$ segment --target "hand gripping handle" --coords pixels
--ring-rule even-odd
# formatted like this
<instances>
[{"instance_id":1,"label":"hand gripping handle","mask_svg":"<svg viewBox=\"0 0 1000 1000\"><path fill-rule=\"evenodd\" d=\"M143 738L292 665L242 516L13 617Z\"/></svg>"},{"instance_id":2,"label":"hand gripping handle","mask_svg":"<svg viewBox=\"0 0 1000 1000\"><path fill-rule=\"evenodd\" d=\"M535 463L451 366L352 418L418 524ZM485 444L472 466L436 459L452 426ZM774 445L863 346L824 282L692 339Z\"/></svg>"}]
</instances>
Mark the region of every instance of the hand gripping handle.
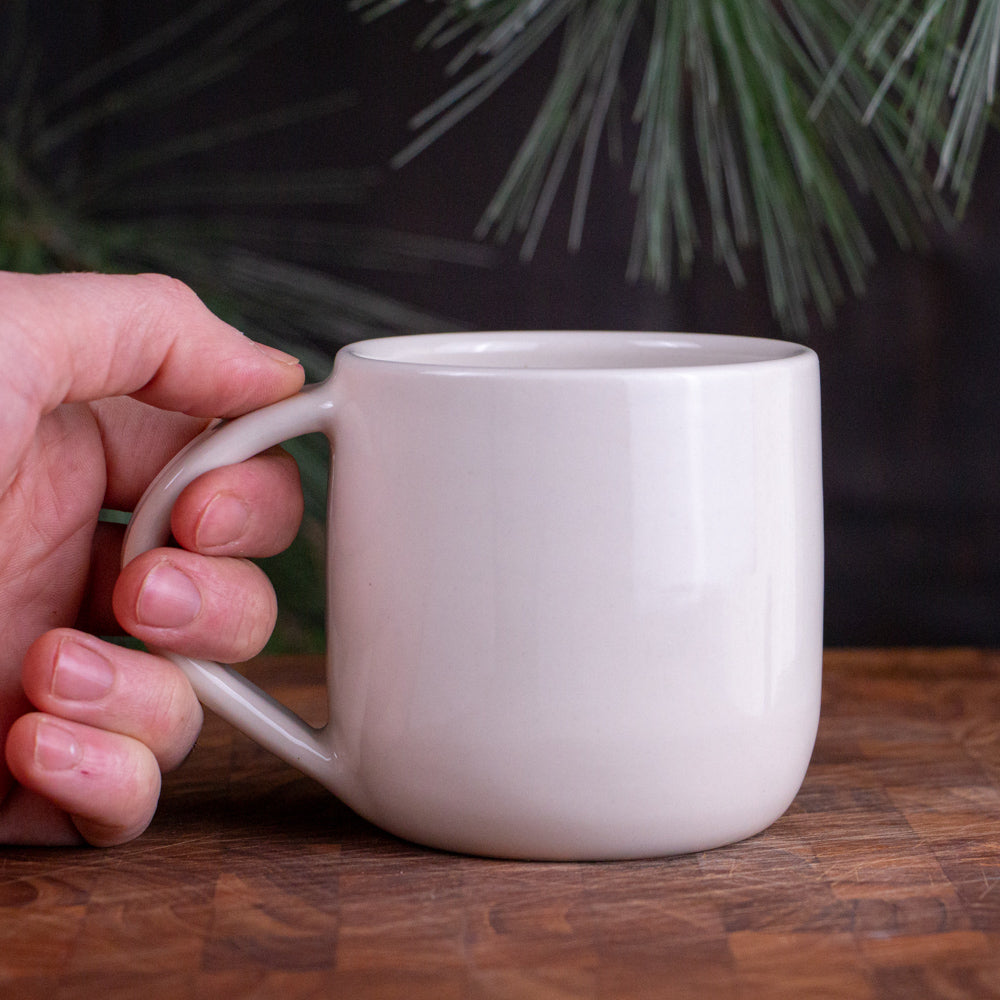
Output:
<instances>
[{"instance_id":1,"label":"hand gripping handle","mask_svg":"<svg viewBox=\"0 0 1000 1000\"><path fill-rule=\"evenodd\" d=\"M122 558L123 566L143 552L165 544L169 540L171 508L183 489L200 475L218 467L239 463L291 438L311 432L322 432L332 439L332 423L336 408L330 380L306 388L295 396L230 421L214 424L175 456L154 479L137 506L126 534ZM347 780L332 744L329 728L315 729L233 669L218 663L156 650L183 669L201 702L255 741L343 797Z\"/></svg>"}]
</instances>

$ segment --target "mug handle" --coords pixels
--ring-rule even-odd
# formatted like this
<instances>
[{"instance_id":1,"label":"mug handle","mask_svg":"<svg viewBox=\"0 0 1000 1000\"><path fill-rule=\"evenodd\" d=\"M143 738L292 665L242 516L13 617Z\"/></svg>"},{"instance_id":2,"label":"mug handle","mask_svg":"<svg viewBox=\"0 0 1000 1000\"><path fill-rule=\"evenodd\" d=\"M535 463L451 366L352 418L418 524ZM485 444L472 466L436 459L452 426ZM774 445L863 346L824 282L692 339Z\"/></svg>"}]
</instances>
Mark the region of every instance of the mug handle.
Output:
<instances>
[{"instance_id":1,"label":"mug handle","mask_svg":"<svg viewBox=\"0 0 1000 1000\"><path fill-rule=\"evenodd\" d=\"M170 518L173 505L185 487L201 475L218 467L239 463L296 436L319 431L332 438L331 420L336 407L328 381L303 388L297 395L232 420L215 423L186 446L158 474L139 501L126 532L122 556L122 566L145 551L168 543L170 536ZM161 650L154 651L175 663L186 675L201 702L253 740L340 795L348 781L343 764L333 748L329 725L317 730L235 670L221 664Z\"/></svg>"}]
</instances>

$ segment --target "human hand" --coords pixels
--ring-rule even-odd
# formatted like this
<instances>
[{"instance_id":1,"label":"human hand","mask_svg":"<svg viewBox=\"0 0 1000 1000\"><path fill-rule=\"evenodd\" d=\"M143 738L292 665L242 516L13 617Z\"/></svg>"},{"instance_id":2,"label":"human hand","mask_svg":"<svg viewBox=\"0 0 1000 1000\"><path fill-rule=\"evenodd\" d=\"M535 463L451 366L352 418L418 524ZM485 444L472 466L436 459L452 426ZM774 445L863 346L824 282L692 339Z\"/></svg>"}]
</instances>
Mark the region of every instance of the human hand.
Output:
<instances>
[{"instance_id":1,"label":"human hand","mask_svg":"<svg viewBox=\"0 0 1000 1000\"><path fill-rule=\"evenodd\" d=\"M160 467L214 418L234 416L295 393L303 383L303 370L293 359L255 344L211 314L184 285L159 276L23 275L0 272L0 737L7 755L0 763L0 843L111 845L137 837L153 817L162 773L183 761L200 729L202 711L185 677L166 659L99 640L124 628L153 647L232 663L259 653L275 623L275 598L266 577L244 558L281 552L295 535L303 506L297 471L292 458L278 451L207 474L188 487L174 508L171 528L180 547L147 551L118 573L123 528L98 521L102 507L130 511Z\"/></svg>"}]
</instances>

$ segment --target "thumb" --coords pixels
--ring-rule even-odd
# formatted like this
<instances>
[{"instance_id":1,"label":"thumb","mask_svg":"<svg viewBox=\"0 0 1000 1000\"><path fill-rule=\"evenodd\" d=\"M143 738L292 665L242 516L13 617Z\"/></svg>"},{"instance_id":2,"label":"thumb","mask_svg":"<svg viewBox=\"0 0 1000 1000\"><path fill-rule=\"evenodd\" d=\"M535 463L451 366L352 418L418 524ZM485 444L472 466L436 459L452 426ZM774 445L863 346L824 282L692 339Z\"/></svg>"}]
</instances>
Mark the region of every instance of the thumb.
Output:
<instances>
[{"instance_id":1,"label":"thumb","mask_svg":"<svg viewBox=\"0 0 1000 1000\"><path fill-rule=\"evenodd\" d=\"M127 395L158 407L202 417L229 417L295 393L303 384L304 372L295 359L254 343L211 313L185 284L163 276L78 274L32 275L0 272L0 451L0 485L9 481L22 447L27 446L39 418L62 404Z\"/></svg>"}]
</instances>

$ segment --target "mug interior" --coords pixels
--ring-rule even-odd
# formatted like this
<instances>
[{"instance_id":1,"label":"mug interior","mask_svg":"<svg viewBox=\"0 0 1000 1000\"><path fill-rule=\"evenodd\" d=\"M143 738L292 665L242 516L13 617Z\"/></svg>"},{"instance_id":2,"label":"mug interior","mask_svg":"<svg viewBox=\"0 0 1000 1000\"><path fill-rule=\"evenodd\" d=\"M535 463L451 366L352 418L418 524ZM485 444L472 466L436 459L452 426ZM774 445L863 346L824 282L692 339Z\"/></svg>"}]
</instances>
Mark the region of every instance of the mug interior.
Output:
<instances>
[{"instance_id":1,"label":"mug interior","mask_svg":"<svg viewBox=\"0 0 1000 1000\"><path fill-rule=\"evenodd\" d=\"M781 360L809 353L809 349L793 343L761 338L709 334L579 331L511 331L506 332L456 333L400 336L363 341L349 346L344 350L361 359L427 366L472 369L492 368L514 370L560 370L573 369L600 370L684 368L749 364Z\"/></svg>"}]
</instances>

